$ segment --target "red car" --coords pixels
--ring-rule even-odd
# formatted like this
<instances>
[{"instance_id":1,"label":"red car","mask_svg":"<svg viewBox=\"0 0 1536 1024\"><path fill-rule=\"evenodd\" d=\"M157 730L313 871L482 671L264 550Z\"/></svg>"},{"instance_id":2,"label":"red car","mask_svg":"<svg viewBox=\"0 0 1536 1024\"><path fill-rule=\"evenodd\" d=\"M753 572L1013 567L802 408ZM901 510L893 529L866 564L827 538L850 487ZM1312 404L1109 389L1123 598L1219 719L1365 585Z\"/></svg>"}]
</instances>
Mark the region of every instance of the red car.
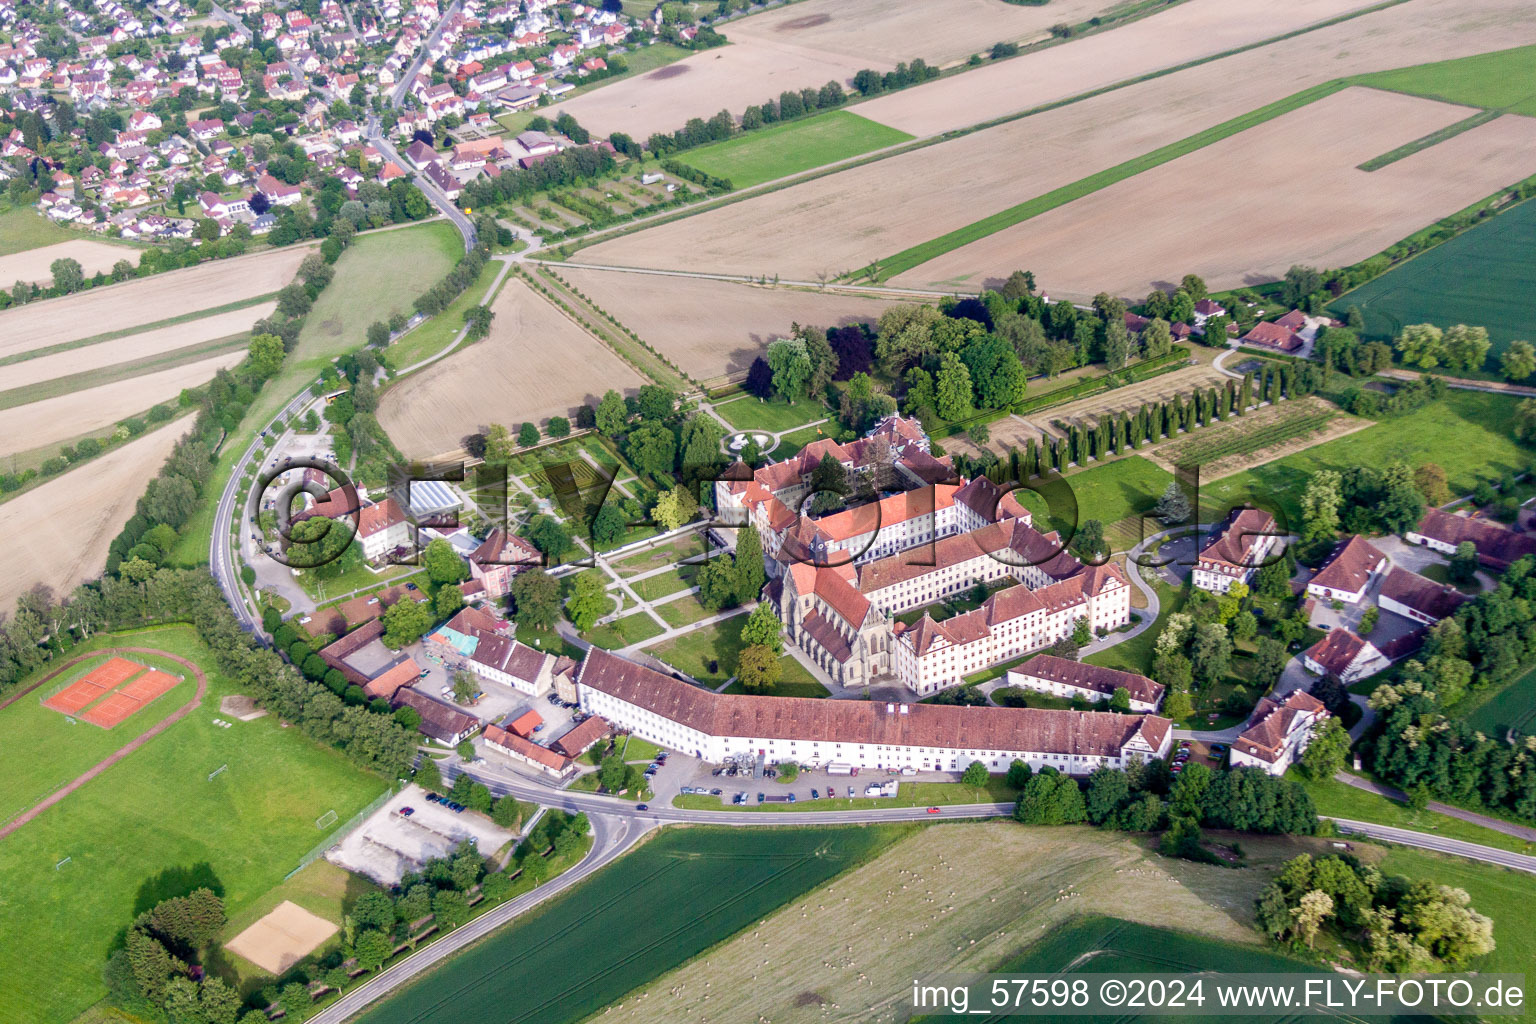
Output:
<instances>
[{"instance_id":1,"label":"red car","mask_svg":"<svg viewBox=\"0 0 1536 1024\"><path fill-rule=\"evenodd\" d=\"M936 814L940 813L940 809L937 807L928 807L926 813L931 814Z\"/></svg>"}]
</instances>

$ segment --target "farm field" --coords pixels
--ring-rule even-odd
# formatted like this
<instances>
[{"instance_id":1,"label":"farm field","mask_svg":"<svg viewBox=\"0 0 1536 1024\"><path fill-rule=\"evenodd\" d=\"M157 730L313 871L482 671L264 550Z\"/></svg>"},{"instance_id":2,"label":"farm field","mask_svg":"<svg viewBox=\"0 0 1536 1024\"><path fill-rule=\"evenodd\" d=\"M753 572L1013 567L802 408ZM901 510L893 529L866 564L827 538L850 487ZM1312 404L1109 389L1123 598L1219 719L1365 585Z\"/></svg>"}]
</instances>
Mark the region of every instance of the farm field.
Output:
<instances>
[{"instance_id":1,"label":"farm field","mask_svg":"<svg viewBox=\"0 0 1536 1024\"><path fill-rule=\"evenodd\" d=\"M1043 432L1061 435L1053 425L1055 421L1095 421L1104 413L1133 412L1145 403L1166 401L1176 395L1187 397L1197 389L1224 387L1227 378L1208 364L1183 367L1140 382L1043 409L1024 416Z\"/></svg>"},{"instance_id":2,"label":"farm field","mask_svg":"<svg viewBox=\"0 0 1536 1024\"><path fill-rule=\"evenodd\" d=\"M749 187L910 140L912 136L869 120L846 110L833 110L812 117L785 123L681 154L681 161L711 175L728 179L737 189Z\"/></svg>"},{"instance_id":3,"label":"farm field","mask_svg":"<svg viewBox=\"0 0 1536 1024\"><path fill-rule=\"evenodd\" d=\"M152 362L158 357L174 356L178 352L249 331L255 322L269 315L275 308L276 302L264 302L249 307L195 319L171 326L143 331L120 338L22 360L4 368L3 381L6 389L22 387L77 374L83 370L143 362ZM140 408L150 403L142 402Z\"/></svg>"},{"instance_id":4,"label":"farm field","mask_svg":"<svg viewBox=\"0 0 1536 1024\"><path fill-rule=\"evenodd\" d=\"M702 51L637 77L631 75L621 87L601 87L548 108L546 117L568 111L595 135L621 131L642 139L657 131L677 131L690 117L708 117L723 107L738 116L745 107L786 90L820 86L832 79L846 84L860 68L887 70L919 56L933 64L953 61L987 49L999 39L1035 39L1060 20L1076 21L1113 5L1105 0L1056 0L1049 9L988 3L984 0L933 0L918 7L896 0L865 0L855 11L837 0L806 0L790 9L762 13L718 26L733 45Z\"/></svg>"},{"instance_id":5,"label":"farm field","mask_svg":"<svg viewBox=\"0 0 1536 1024\"><path fill-rule=\"evenodd\" d=\"M51 285L52 281L51 263L59 259L69 258L79 262L86 277L90 278L99 272L110 274L116 263L124 259L134 266L138 264L141 251L128 245L115 244L79 238L0 256L0 281L12 282L19 281Z\"/></svg>"},{"instance_id":6,"label":"farm field","mask_svg":"<svg viewBox=\"0 0 1536 1024\"><path fill-rule=\"evenodd\" d=\"M1401 145L1467 118L1467 108L1380 90L1351 87L943 254L894 279L912 287L971 287L1027 265L1056 289L1076 296L1107 288L1112 294L1139 295L1186 272L1200 273L1217 290L1279 278L1289 265L1345 266L1371 256L1435 219L1456 212L1505 185L1536 172L1536 118L1503 116L1369 173L1357 166ZM1296 141L1310 125L1323 129L1314 149L1303 152ZM1192 217L1202 220L1197 245L1187 227ZM1212 183L1194 194L1187 187L1192 179ZM1241 176L1222 173L1235 165L1247 168Z\"/></svg>"},{"instance_id":7,"label":"farm field","mask_svg":"<svg viewBox=\"0 0 1536 1024\"><path fill-rule=\"evenodd\" d=\"M565 894L533 910L400 991L359 1018L363 1024L404 1024L447 1014L462 1024L525 1024L583 1019L699 954L813 888L867 861L910 830L899 826L761 829L705 828L668 829Z\"/></svg>"},{"instance_id":8,"label":"farm field","mask_svg":"<svg viewBox=\"0 0 1536 1024\"><path fill-rule=\"evenodd\" d=\"M8 880L7 913L0 920L0 981L7 992L8 1019L23 1024L65 1024L104 995L100 968L117 934L138 910L207 882L222 891L231 917L237 916L284 878L304 853L326 837L313 822L331 808L344 820L384 790L386 783L351 766L338 752L316 745L270 716L224 729L212 725L220 698L233 688L211 669L212 657L190 627L171 627L100 638L98 642L160 648L192 659L209 671L209 688L203 706L0 843L0 869ZM230 767L210 782L206 775L224 764Z\"/></svg>"},{"instance_id":9,"label":"farm field","mask_svg":"<svg viewBox=\"0 0 1536 1024\"><path fill-rule=\"evenodd\" d=\"M1469 493L1480 479L1495 479L1506 471L1519 472L1529 464L1529 456L1508 433L1518 398L1475 392L1449 391L1443 399L1408 414L1223 479L1202 488L1202 519L1209 519L1235 505L1261 497L1275 505L1293 526L1300 523L1299 500L1310 472L1326 468L1342 470L1359 465L1383 466L1396 459L1413 465L1428 461L1440 462L1447 471L1452 493Z\"/></svg>"},{"instance_id":10,"label":"farm field","mask_svg":"<svg viewBox=\"0 0 1536 1024\"><path fill-rule=\"evenodd\" d=\"M1268 867L1239 871L1157 858L1135 838L1080 827L1032 828L996 821L947 824L922 829L893 845L862 869L817 888L693 963L657 979L604 1014L604 1019L636 1024L701 1019L738 1021L762 1018L786 1024L825 1020L832 1005L855 1018L860 1007L888 1008L910 991L914 963L933 973L991 971L1024 957L1042 937L1069 934L1082 915L1114 915L1131 920L1130 929L1177 921L1182 928L1208 936L1200 945L1235 962L1270 960L1245 922L1251 920L1251 894L1268 882ZM1151 950L1168 934L1146 928L1135 948ZM719 978L750 978L751 984L721 985ZM1095 944L1073 942L1073 957ZM871 1013L858 1019L888 1019Z\"/></svg>"},{"instance_id":11,"label":"farm field","mask_svg":"<svg viewBox=\"0 0 1536 1024\"><path fill-rule=\"evenodd\" d=\"M858 106L860 115L920 137L979 123L1278 36L1372 5L1364 0L1305 0L1278 10L1260 0L1189 0L1139 21L1051 48L873 99ZM1064 20L1048 11L1050 24Z\"/></svg>"},{"instance_id":12,"label":"farm field","mask_svg":"<svg viewBox=\"0 0 1536 1024\"><path fill-rule=\"evenodd\" d=\"M1536 46L1522 46L1472 56L1418 65L1371 76L1370 84L1376 87L1464 105L1507 110L1512 113L1536 116Z\"/></svg>"},{"instance_id":13,"label":"farm field","mask_svg":"<svg viewBox=\"0 0 1536 1024\"><path fill-rule=\"evenodd\" d=\"M1491 737L1503 739L1511 727L1527 733L1531 731L1531 721L1536 710L1536 670L1531 670L1489 697L1465 717L1468 724Z\"/></svg>"},{"instance_id":14,"label":"farm field","mask_svg":"<svg viewBox=\"0 0 1536 1024\"><path fill-rule=\"evenodd\" d=\"M195 387L212 379L218 369L234 366L244 358L245 348L221 353L167 369L0 410L0 455L13 454L64 441L81 433L93 431L140 412L158 402L174 400L184 388Z\"/></svg>"},{"instance_id":15,"label":"farm field","mask_svg":"<svg viewBox=\"0 0 1536 1024\"><path fill-rule=\"evenodd\" d=\"M431 456L456 449L463 437L495 421L514 426L524 421L541 422L553 415L571 416L576 405L596 402L609 387L631 393L647 381L517 277L507 279L493 305L495 316L489 337L414 374L385 394L378 413L380 423L407 456Z\"/></svg>"},{"instance_id":16,"label":"farm field","mask_svg":"<svg viewBox=\"0 0 1536 1024\"><path fill-rule=\"evenodd\" d=\"M167 424L92 460L87 466L67 472L0 505L0 560L7 566L0 583L0 613L10 614L18 597L40 583L52 588L57 598L102 571L111 541L134 512L135 504L176 443L194 424L190 415Z\"/></svg>"},{"instance_id":17,"label":"farm field","mask_svg":"<svg viewBox=\"0 0 1536 1024\"><path fill-rule=\"evenodd\" d=\"M1536 202L1524 202L1405 262L1332 303L1329 310L1340 316L1351 306L1359 306L1365 318L1364 338L1391 339L1407 324L1430 322L1443 326L1461 323L1485 326L1493 343L1489 358L1496 360L1512 340L1531 338L1528 304L1524 296L1536 273Z\"/></svg>"},{"instance_id":18,"label":"farm field","mask_svg":"<svg viewBox=\"0 0 1536 1024\"><path fill-rule=\"evenodd\" d=\"M192 698L197 680L172 660L134 652L127 657L144 665L175 675L187 675L180 684L125 721L110 730L69 723L65 715L42 704L42 699L84 676L107 661L106 653L70 668L43 687L0 710L0 727L8 734L29 736L29 743L0 748L0 769L9 781L6 791L0 795L0 824L6 823L144 732ZM55 666L46 666L37 675L45 675ZM79 655L72 650L64 661ZM104 648L112 646L110 642L97 645Z\"/></svg>"},{"instance_id":19,"label":"farm field","mask_svg":"<svg viewBox=\"0 0 1536 1024\"><path fill-rule=\"evenodd\" d=\"M79 235L54 223L41 215L32 206L20 206L0 214L0 256L7 256L27 250L77 239Z\"/></svg>"},{"instance_id":20,"label":"farm field","mask_svg":"<svg viewBox=\"0 0 1536 1024\"><path fill-rule=\"evenodd\" d=\"M275 293L290 281L310 246L295 246L255 255L215 261L100 288L70 296L31 303L0 313L0 357L9 357L43 347L153 323L246 298Z\"/></svg>"},{"instance_id":21,"label":"farm field","mask_svg":"<svg viewBox=\"0 0 1536 1024\"><path fill-rule=\"evenodd\" d=\"M1372 421L1346 415L1323 399L1311 396L1303 399L1291 400L1249 411L1246 416L1197 429L1193 434L1165 442L1149 453L1148 458L1170 471L1180 463L1199 465L1201 481L1213 481L1371 426Z\"/></svg>"},{"instance_id":22,"label":"farm field","mask_svg":"<svg viewBox=\"0 0 1536 1024\"><path fill-rule=\"evenodd\" d=\"M505 269L505 264L493 262L485 266L476 280L440 314L422 323L384 349L382 360L386 365L400 371L436 354L453 341L464 327L464 313L473 306L483 304L490 298L489 291L501 271Z\"/></svg>"},{"instance_id":23,"label":"farm field","mask_svg":"<svg viewBox=\"0 0 1536 1024\"><path fill-rule=\"evenodd\" d=\"M817 291L778 287L772 288L728 281L678 277L666 279L662 288L656 276L562 266L556 272L600 307L699 380L744 375L754 358L762 353L771 340L789 335L793 322L831 328L857 322L871 323L899 300L837 291Z\"/></svg>"},{"instance_id":24,"label":"farm field","mask_svg":"<svg viewBox=\"0 0 1536 1024\"><path fill-rule=\"evenodd\" d=\"M975 133L730 204L578 251L578 262L747 274L777 273L795 279L850 272L1158 149L1345 75L1405 65L1427 51L1454 57L1536 39L1536 29L1517 0L1415 0L1309 33L1305 38L1275 43L1066 104ZM1057 48L1063 54L1094 38L1109 39L1177 13L1182 6L1107 33ZM1190 232L1190 253L1199 253L1199 232ZM955 82L973 80L979 71L953 78ZM1055 49L1000 65L1027 62ZM1054 283L1042 277L1042 284L1057 295Z\"/></svg>"}]
</instances>

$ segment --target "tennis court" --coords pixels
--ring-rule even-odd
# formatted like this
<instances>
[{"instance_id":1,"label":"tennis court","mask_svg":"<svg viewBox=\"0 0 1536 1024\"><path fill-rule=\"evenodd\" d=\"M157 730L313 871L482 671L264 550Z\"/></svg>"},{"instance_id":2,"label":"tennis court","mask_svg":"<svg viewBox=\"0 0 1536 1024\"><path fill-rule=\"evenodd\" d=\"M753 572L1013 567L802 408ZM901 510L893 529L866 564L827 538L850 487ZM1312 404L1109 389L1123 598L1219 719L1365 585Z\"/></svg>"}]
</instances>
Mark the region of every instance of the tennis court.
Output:
<instances>
[{"instance_id":1,"label":"tennis court","mask_svg":"<svg viewBox=\"0 0 1536 1024\"><path fill-rule=\"evenodd\" d=\"M83 678L92 682L109 691L143 670L144 666L136 662L120 657L115 656L89 672Z\"/></svg>"},{"instance_id":2,"label":"tennis court","mask_svg":"<svg viewBox=\"0 0 1536 1024\"><path fill-rule=\"evenodd\" d=\"M80 715L82 720L101 727L109 729L125 720L145 705L141 702L120 692L110 694L96 706Z\"/></svg>"},{"instance_id":3,"label":"tennis court","mask_svg":"<svg viewBox=\"0 0 1536 1024\"><path fill-rule=\"evenodd\" d=\"M167 673L156 670L151 670L145 674L129 683L119 691L122 695L146 705L177 686L181 680Z\"/></svg>"},{"instance_id":4,"label":"tennis court","mask_svg":"<svg viewBox=\"0 0 1536 1024\"><path fill-rule=\"evenodd\" d=\"M68 715L73 715L92 703L108 692L108 687L102 686L86 678L77 681L58 693L43 701L44 706Z\"/></svg>"}]
</instances>

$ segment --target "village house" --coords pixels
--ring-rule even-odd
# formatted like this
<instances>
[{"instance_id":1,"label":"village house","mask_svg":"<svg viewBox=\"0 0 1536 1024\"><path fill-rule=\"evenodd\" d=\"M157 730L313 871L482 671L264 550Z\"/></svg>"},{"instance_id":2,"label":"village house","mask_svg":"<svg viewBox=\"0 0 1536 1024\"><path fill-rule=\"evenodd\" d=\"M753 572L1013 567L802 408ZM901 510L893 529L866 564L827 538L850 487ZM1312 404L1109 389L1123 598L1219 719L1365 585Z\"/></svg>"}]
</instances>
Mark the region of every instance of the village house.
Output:
<instances>
[{"instance_id":1,"label":"village house","mask_svg":"<svg viewBox=\"0 0 1536 1024\"><path fill-rule=\"evenodd\" d=\"M1385 669L1389 664L1389 658L1371 643L1346 628L1335 628L1301 655L1303 666L1314 675L1327 675L1346 685L1350 685Z\"/></svg>"},{"instance_id":2,"label":"village house","mask_svg":"<svg viewBox=\"0 0 1536 1024\"><path fill-rule=\"evenodd\" d=\"M1217 593L1226 593L1235 582L1250 584L1257 571L1280 547L1284 539L1275 533L1275 521L1269 513L1255 509L1235 509L1200 551L1192 575L1193 586Z\"/></svg>"},{"instance_id":3,"label":"village house","mask_svg":"<svg viewBox=\"0 0 1536 1024\"><path fill-rule=\"evenodd\" d=\"M1472 543L1477 552L1479 562L1485 567L1501 571L1520 558L1536 554L1536 538L1514 532L1486 519L1459 515L1436 508L1429 508L1414 529L1405 533L1405 539L1410 543L1426 546L1447 555L1454 555L1460 543L1467 541Z\"/></svg>"},{"instance_id":4,"label":"village house","mask_svg":"<svg viewBox=\"0 0 1536 1024\"><path fill-rule=\"evenodd\" d=\"M1306 593L1311 597L1325 601L1340 601L1347 604L1357 604L1380 572L1388 566L1387 557L1362 537L1355 535L1340 543L1308 583Z\"/></svg>"},{"instance_id":5,"label":"village house","mask_svg":"<svg viewBox=\"0 0 1536 1024\"><path fill-rule=\"evenodd\" d=\"M452 747L480 732L481 723L480 719L408 686L398 691L393 702L397 707L406 706L414 708L420 716L418 730L422 733Z\"/></svg>"},{"instance_id":6,"label":"village house","mask_svg":"<svg viewBox=\"0 0 1536 1024\"><path fill-rule=\"evenodd\" d=\"M472 552L468 559L472 579L483 584L486 596L492 599L500 599L509 593L512 580L516 573L531 567L542 566L544 559L542 553L525 539L498 527L492 530L483 543Z\"/></svg>"},{"instance_id":7,"label":"village house","mask_svg":"<svg viewBox=\"0 0 1536 1024\"><path fill-rule=\"evenodd\" d=\"M1471 599L1449 584L1442 584L1395 566L1384 579L1378 597L1378 604L1382 609L1426 625L1431 625L1453 614L1459 606Z\"/></svg>"},{"instance_id":8,"label":"village house","mask_svg":"<svg viewBox=\"0 0 1536 1024\"><path fill-rule=\"evenodd\" d=\"M1258 702L1245 727L1231 746L1230 763L1233 767L1258 767L1273 775L1283 775L1310 743L1316 728L1328 714L1322 703L1310 694L1296 689L1279 701L1266 697Z\"/></svg>"}]
</instances>

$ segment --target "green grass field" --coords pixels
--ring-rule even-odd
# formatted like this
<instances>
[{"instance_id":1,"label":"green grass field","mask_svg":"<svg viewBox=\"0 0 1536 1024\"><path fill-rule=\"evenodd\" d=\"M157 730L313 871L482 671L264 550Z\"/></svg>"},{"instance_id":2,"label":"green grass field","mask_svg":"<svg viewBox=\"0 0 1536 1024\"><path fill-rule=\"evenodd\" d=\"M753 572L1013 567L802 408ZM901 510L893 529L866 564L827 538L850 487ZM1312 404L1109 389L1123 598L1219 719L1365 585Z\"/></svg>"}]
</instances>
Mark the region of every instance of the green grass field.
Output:
<instances>
[{"instance_id":1,"label":"green grass field","mask_svg":"<svg viewBox=\"0 0 1536 1024\"><path fill-rule=\"evenodd\" d=\"M71 725L65 715L42 705L41 700L60 690L107 660L105 654L71 668L44 686L0 711L0 734L27 738L27 742L0 746L0 775L8 781L0 795L0 822L8 821L138 736L192 698L197 684L191 675L144 710L109 730L83 722ZM144 664L179 676L186 670L171 660L135 654L127 656ZM159 646L181 655L184 651L160 642L140 646ZM115 645L111 637L92 646L103 648Z\"/></svg>"},{"instance_id":2,"label":"green grass field","mask_svg":"<svg viewBox=\"0 0 1536 1024\"><path fill-rule=\"evenodd\" d=\"M695 828L667 830L568 893L530 912L425 976L360 1018L367 1024L397 1024L447 1018L463 1024L525 1024L582 1020L630 991L699 954L815 886L866 861L908 831L901 827L868 827L759 829Z\"/></svg>"},{"instance_id":3,"label":"green grass field","mask_svg":"<svg viewBox=\"0 0 1536 1024\"><path fill-rule=\"evenodd\" d=\"M1536 716L1536 668L1524 674L1502 689L1487 696L1475 695L1466 702L1470 705L1464 715L1468 724L1490 736L1502 740L1508 728L1515 727L1527 733L1532 732L1532 721Z\"/></svg>"},{"instance_id":4,"label":"green grass field","mask_svg":"<svg viewBox=\"0 0 1536 1024\"><path fill-rule=\"evenodd\" d=\"M204 492L205 500L186 525L166 562L183 567L207 564L214 510L228 477L245 446L239 439L253 437L336 356L365 342L367 325L398 309L410 313L412 301L448 272L461 253L460 236L449 222L439 221L406 228L369 233L359 237L336 263L336 275L310 311L296 349L285 362L282 370L261 389L234 438L220 450L213 477Z\"/></svg>"},{"instance_id":5,"label":"green grass field","mask_svg":"<svg viewBox=\"0 0 1536 1024\"><path fill-rule=\"evenodd\" d=\"M838 796L831 799L805 800L792 803L756 803L756 790L748 792L748 804L738 805L728 803L736 790L728 789L722 797L699 794L678 795L672 802L674 807L705 810L726 810L769 813L799 811L842 811L862 809L964 805L989 802L1004 803L1017 801L1019 791L1008 786L1003 776L991 774L985 787L974 788L957 783L900 782L897 797L854 797ZM834 784L838 793L844 793L850 785L857 792L862 792L867 782L856 779L838 779ZM774 789L766 787L764 781L741 780L738 787L756 786L772 796ZM721 780L724 786L730 780Z\"/></svg>"},{"instance_id":6,"label":"green grass field","mask_svg":"<svg viewBox=\"0 0 1536 1024\"><path fill-rule=\"evenodd\" d=\"M283 902L289 901L327 920L340 924L359 897L378 888L367 876L353 874L321 857L268 891L238 914L231 916L222 934L222 941L227 942ZM228 963L242 987L249 985L259 987L272 981L274 977L241 956L227 956ZM343 934L338 932L315 950L317 957L343 944Z\"/></svg>"},{"instance_id":7,"label":"green grass field","mask_svg":"<svg viewBox=\"0 0 1536 1024\"><path fill-rule=\"evenodd\" d=\"M1360 308L1365 318L1364 336L1371 339L1391 339L1407 324L1430 322L1443 327L1461 323L1486 327L1493 344L1489 357L1496 360L1512 340L1532 338L1527 293L1536 273L1536 201L1526 201L1405 262L1332 303L1328 309L1341 317L1352 305Z\"/></svg>"},{"instance_id":8,"label":"green grass field","mask_svg":"<svg viewBox=\"0 0 1536 1024\"><path fill-rule=\"evenodd\" d=\"M1531 853L1530 844L1514 836L1430 811L1415 813L1403 805L1378 794L1365 791L1332 779L1317 783L1293 768L1291 777L1302 784L1307 791L1320 815L1365 821L1423 832L1520 853Z\"/></svg>"},{"instance_id":9,"label":"green grass field","mask_svg":"<svg viewBox=\"0 0 1536 1024\"><path fill-rule=\"evenodd\" d=\"M80 234L61 227L39 214L34 208L29 206L14 208L0 214L0 256L10 255L28 250L84 237Z\"/></svg>"},{"instance_id":10,"label":"green grass field","mask_svg":"<svg viewBox=\"0 0 1536 1024\"><path fill-rule=\"evenodd\" d=\"M237 917L262 898L327 834L315 828L315 819L333 808L342 822L385 790L385 781L354 768L338 752L315 744L269 717L220 729L212 724L221 697L234 689L212 670L204 706L0 843L0 875L6 879L5 912L0 918L0 983L6 993L6 1019L21 1024L66 1024L105 994L99 971L118 934L138 911L205 880L222 889L230 915ZM118 634L118 643L163 648L210 666L213 660L189 626ZM225 763L229 768L210 782L206 776Z\"/></svg>"},{"instance_id":11,"label":"green grass field","mask_svg":"<svg viewBox=\"0 0 1536 1024\"><path fill-rule=\"evenodd\" d=\"M777 433L788 431L829 418L829 411L820 403L807 400L791 405L780 400L764 402L749 394L717 404L716 409L720 416L738 430L759 430Z\"/></svg>"},{"instance_id":12,"label":"green grass field","mask_svg":"<svg viewBox=\"0 0 1536 1024\"><path fill-rule=\"evenodd\" d=\"M1536 46L1523 46L1488 53L1363 75L1356 80L1362 84L1463 105L1505 110L1536 117Z\"/></svg>"},{"instance_id":13,"label":"green grass field","mask_svg":"<svg viewBox=\"0 0 1536 1024\"><path fill-rule=\"evenodd\" d=\"M630 587L644 600L652 600L690 588L694 585L698 570L697 565L683 565L649 577L631 582Z\"/></svg>"},{"instance_id":14,"label":"green grass field","mask_svg":"<svg viewBox=\"0 0 1536 1024\"><path fill-rule=\"evenodd\" d=\"M1171 478L1169 473L1140 455L1131 455L1110 462L1092 464L1088 468L1071 472L1064 479L1076 501L1075 519L1070 508L1048 509L1046 499L1038 494L1025 491L1015 492L1027 507L1043 520L1048 520L1050 529L1065 531L1095 518L1106 527L1151 509Z\"/></svg>"},{"instance_id":15,"label":"green grass field","mask_svg":"<svg viewBox=\"0 0 1536 1024\"><path fill-rule=\"evenodd\" d=\"M1531 964L1536 963L1536 925L1527 909L1536 905L1536 876L1483 863L1423 851L1398 848L1393 850L1378 865L1384 873L1431 879L1440 884L1464 889L1470 896L1473 907L1493 919L1496 948L1494 952L1474 963L1474 969L1489 972L1529 972ZM1527 1003L1526 1020L1532 1015Z\"/></svg>"},{"instance_id":16,"label":"green grass field","mask_svg":"<svg viewBox=\"0 0 1536 1024\"><path fill-rule=\"evenodd\" d=\"M626 615L608 624L595 627L586 634L587 639L598 646L609 649L615 649L628 646L659 635L665 630L648 614L642 611Z\"/></svg>"},{"instance_id":17,"label":"green grass field","mask_svg":"<svg viewBox=\"0 0 1536 1024\"><path fill-rule=\"evenodd\" d=\"M464 315L472 306L489 304L492 298L490 288L504 264L486 263L478 278L455 299L443 313L430 319L385 348L383 362L396 370L402 370L432 356L449 345L464 327Z\"/></svg>"},{"instance_id":18,"label":"green grass field","mask_svg":"<svg viewBox=\"0 0 1536 1024\"><path fill-rule=\"evenodd\" d=\"M729 179L737 189L753 186L911 140L911 135L864 118L845 110L835 110L748 133L686 153L682 157L684 162L711 175Z\"/></svg>"},{"instance_id":19,"label":"green grass field","mask_svg":"<svg viewBox=\"0 0 1536 1024\"><path fill-rule=\"evenodd\" d=\"M1521 472L1529 463L1529 455L1508 434L1517 398L1476 392L1448 391L1445 398L1411 413L1201 487L1202 519L1209 519L1222 509L1259 499L1283 512L1292 530L1300 523L1299 501L1309 473L1325 468L1341 470L1358 465L1381 466L1398 459L1415 466L1426 461L1439 462L1448 471L1452 493L1467 494L1479 479L1494 478L1506 471Z\"/></svg>"}]
</instances>

